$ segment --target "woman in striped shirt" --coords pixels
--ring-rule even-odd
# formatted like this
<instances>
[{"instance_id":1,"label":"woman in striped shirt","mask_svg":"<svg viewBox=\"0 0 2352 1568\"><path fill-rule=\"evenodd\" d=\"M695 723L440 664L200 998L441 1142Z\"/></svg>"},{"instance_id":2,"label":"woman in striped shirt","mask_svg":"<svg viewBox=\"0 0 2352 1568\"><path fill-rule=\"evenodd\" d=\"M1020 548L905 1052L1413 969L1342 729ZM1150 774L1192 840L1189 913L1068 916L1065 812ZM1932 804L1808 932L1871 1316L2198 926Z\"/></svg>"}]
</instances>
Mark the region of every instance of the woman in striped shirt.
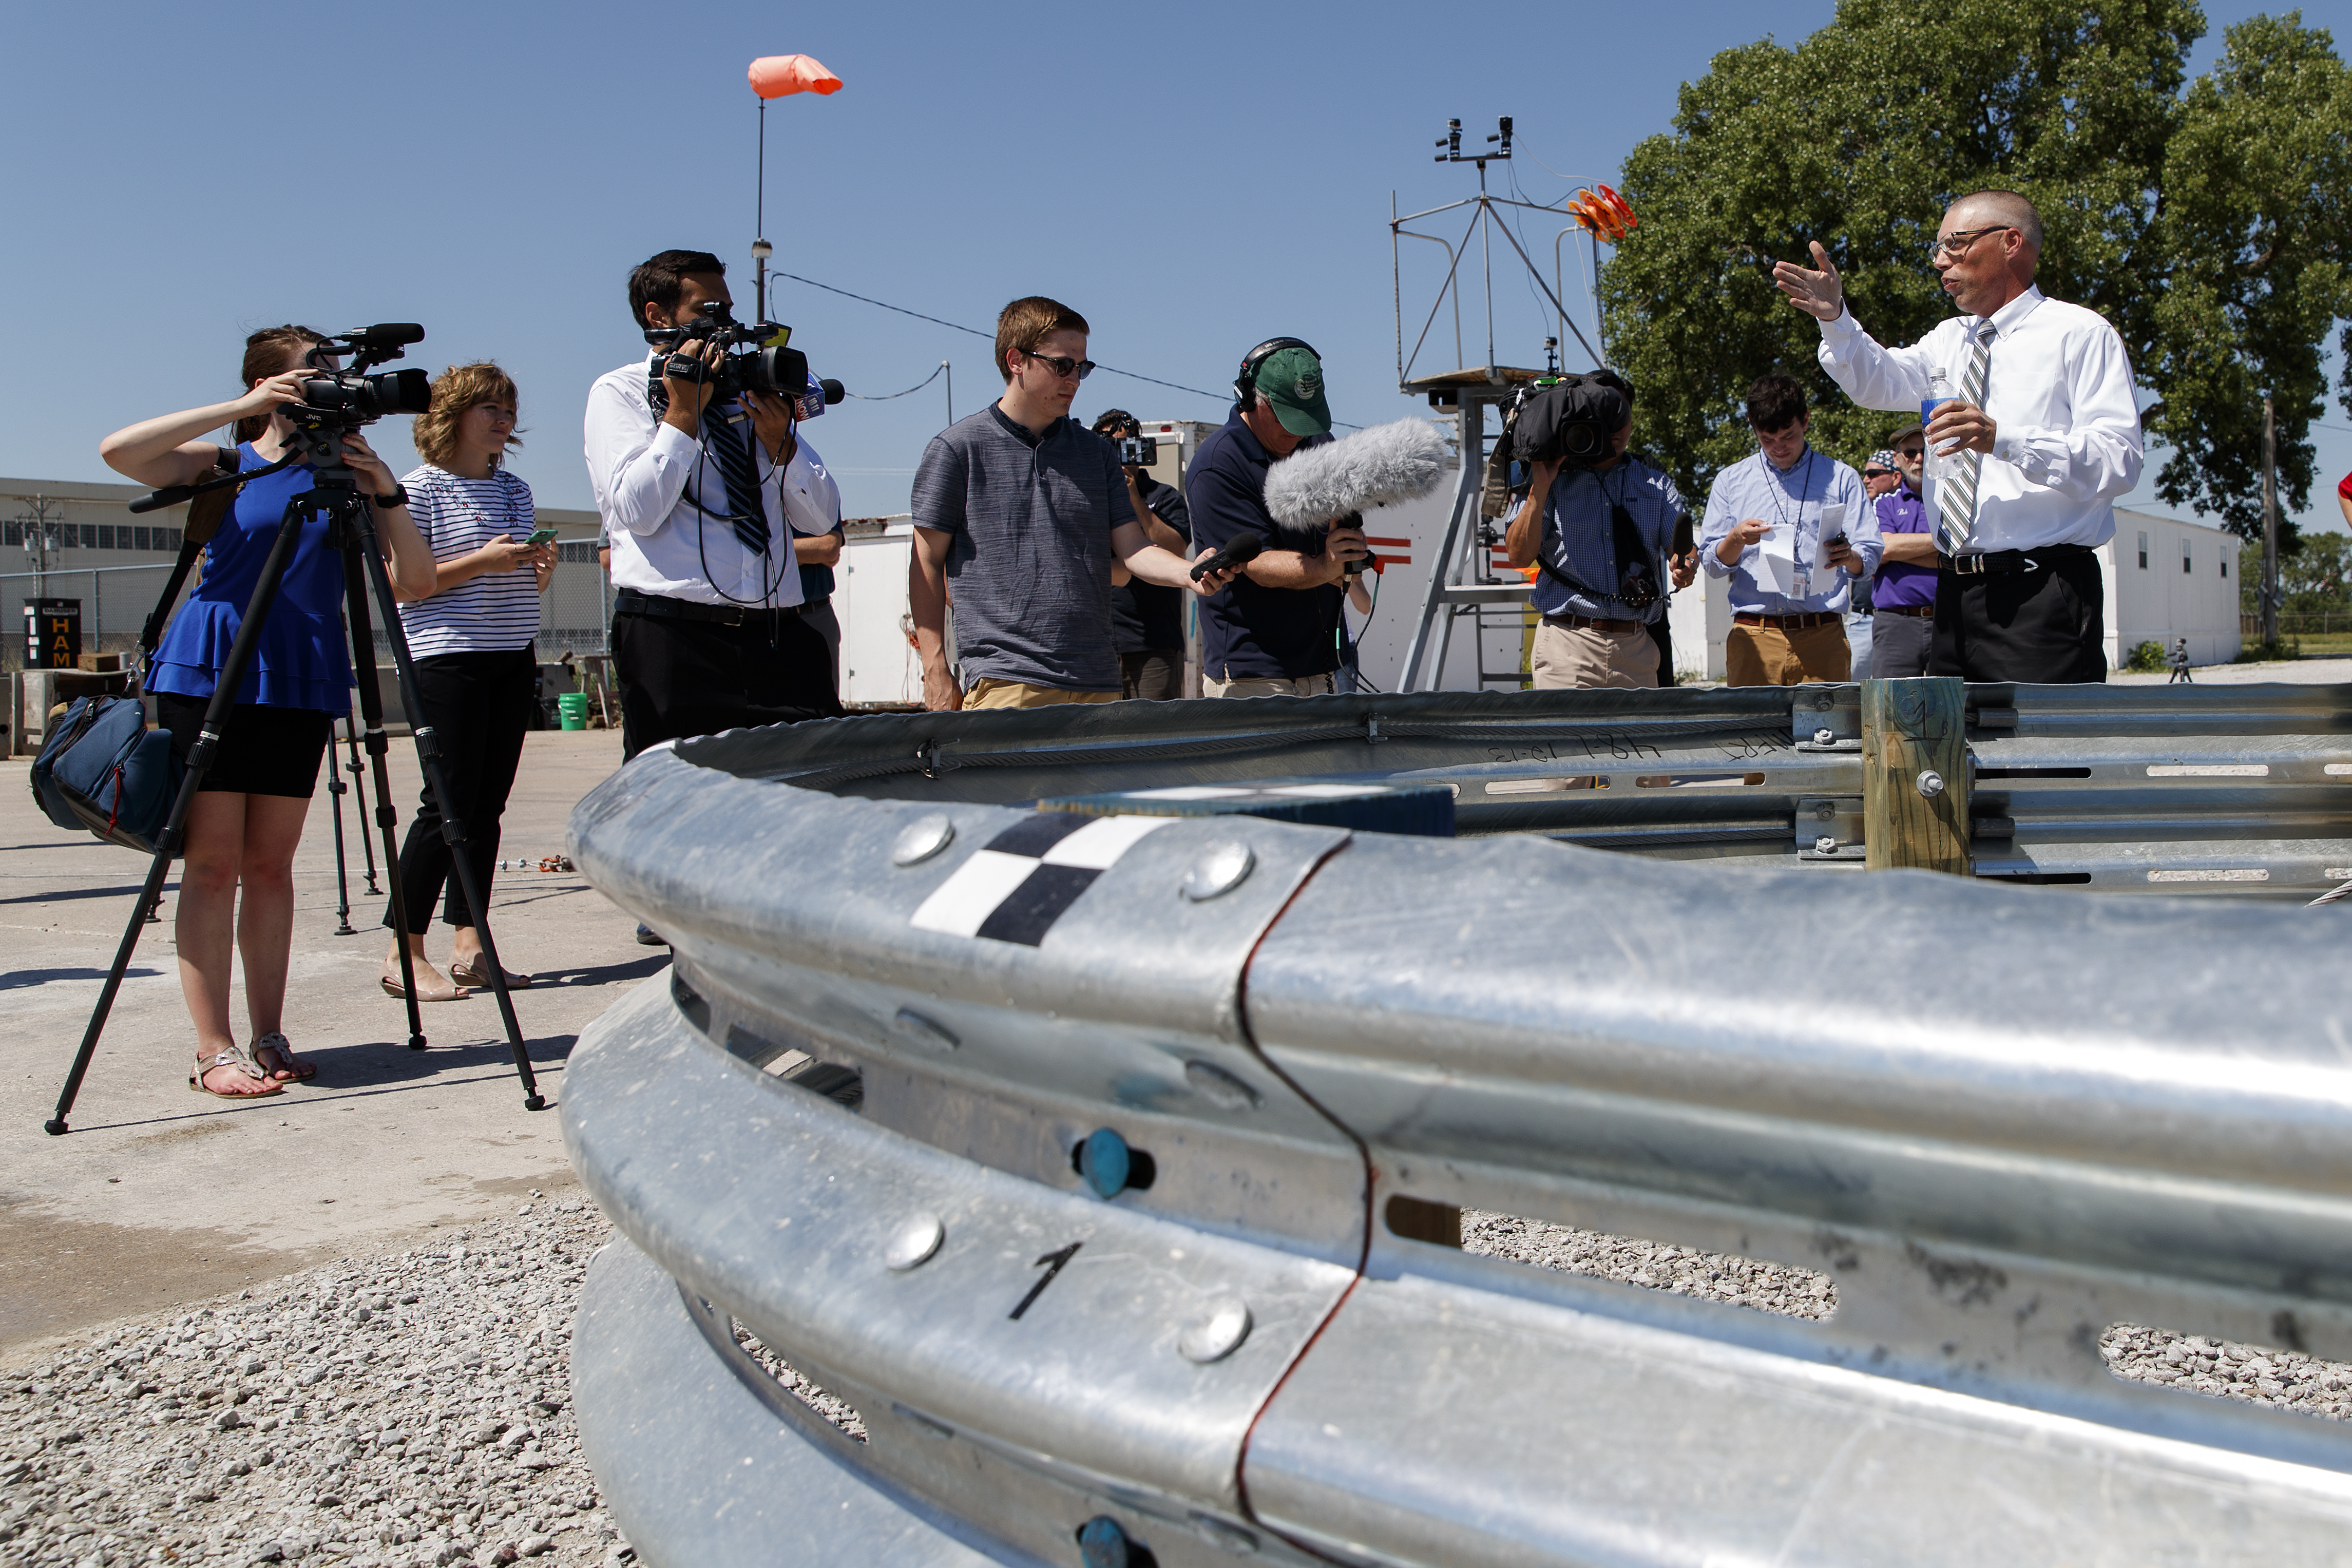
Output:
<instances>
[{"instance_id":1,"label":"woman in striped shirt","mask_svg":"<svg viewBox=\"0 0 2352 1568\"><path fill-rule=\"evenodd\" d=\"M435 726L457 816L465 825L475 883L487 899L499 850L500 817L514 779L537 694L538 674L532 646L556 555L552 544L529 545L535 515L530 488L501 467L504 452L516 442L517 389L504 371L487 362L452 367L433 384L430 411L415 421L413 440L425 463L404 479L411 512L436 561L436 583L432 594L400 605L425 719ZM441 815L428 787L407 835L398 865L419 1001L454 1000L490 983L477 926L441 833ZM425 959L425 936L437 896L455 940L446 979ZM381 983L386 994L404 995L396 944L388 953ZM508 973L509 987L530 984L529 976Z\"/></svg>"}]
</instances>

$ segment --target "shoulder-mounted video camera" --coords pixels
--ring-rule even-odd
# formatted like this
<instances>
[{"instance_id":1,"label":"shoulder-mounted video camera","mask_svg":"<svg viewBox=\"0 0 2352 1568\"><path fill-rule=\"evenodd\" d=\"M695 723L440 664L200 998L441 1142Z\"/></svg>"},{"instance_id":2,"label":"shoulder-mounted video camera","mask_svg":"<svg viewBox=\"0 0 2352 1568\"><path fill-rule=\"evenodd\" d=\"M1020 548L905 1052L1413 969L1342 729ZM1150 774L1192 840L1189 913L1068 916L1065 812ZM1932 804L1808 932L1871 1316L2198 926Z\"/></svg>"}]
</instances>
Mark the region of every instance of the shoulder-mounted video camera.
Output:
<instances>
[{"instance_id":1,"label":"shoulder-mounted video camera","mask_svg":"<svg viewBox=\"0 0 2352 1568\"><path fill-rule=\"evenodd\" d=\"M775 395L794 405L797 416L804 420L842 401L846 394L840 381L818 381L822 399L810 395L811 374L805 353L790 346L791 326L765 321L750 326L735 321L726 301L706 300L695 307L693 319L682 327L645 330L648 343L673 349L687 342L719 346L723 355L715 364L696 355L674 353L654 362L649 376L648 396L657 413L667 406L665 376L710 384L714 401L724 401L748 392Z\"/></svg>"},{"instance_id":2,"label":"shoulder-mounted video camera","mask_svg":"<svg viewBox=\"0 0 2352 1568\"><path fill-rule=\"evenodd\" d=\"M1510 457L1524 464L1557 460L1565 468L1588 468L1607 461L1612 455L1613 435L1630 420L1633 404L1622 378L1610 371L1567 374L1522 393L1506 417Z\"/></svg>"}]
</instances>

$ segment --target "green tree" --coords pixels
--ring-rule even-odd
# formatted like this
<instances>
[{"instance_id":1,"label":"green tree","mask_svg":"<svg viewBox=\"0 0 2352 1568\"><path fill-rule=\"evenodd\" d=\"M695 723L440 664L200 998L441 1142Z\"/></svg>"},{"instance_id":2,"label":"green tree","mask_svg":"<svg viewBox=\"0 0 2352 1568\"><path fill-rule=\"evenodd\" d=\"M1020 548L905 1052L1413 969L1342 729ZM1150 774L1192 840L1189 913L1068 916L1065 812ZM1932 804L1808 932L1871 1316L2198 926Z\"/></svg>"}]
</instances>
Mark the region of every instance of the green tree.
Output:
<instances>
[{"instance_id":1,"label":"green tree","mask_svg":"<svg viewBox=\"0 0 2352 1568\"><path fill-rule=\"evenodd\" d=\"M2219 513L2242 536L2259 533L2260 389L2277 398L2282 497L2289 509L2305 505L2313 469L2307 426L2325 407L2318 349L2333 321L2352 316L2346 204L2352 86L2327 35L2290 14L2231 28L2226 57L2210 74L2189 84L2186 58L2206 26L2189 0L1952 0L1942 7L1842 0L1834 22L1790 49L1769 39L1718 54L1706 76L1683 87L1673 133L1645 139L1627 159L1624 189L1643 219L1601 273L1611 344L1640 388L1638 440L1696 491L1753 448L1738 405L1748 381L1774 369L1798 375L1812 392L1817 444L1855 462L1905 421L1900 415L1855 407L1817 364L1818 326L1780 300L1769 266L1821 239L1843 271L1853 312L1882 342L1909 343L1950 312L1924 250L1949 201L1978 188L2018 188L2041 207L2047 235L2038 279L2048 293L2099 310L2123 334L2140 380L2162 400L2147 427L2171 453L2158 479L2166 500Z\"/></svg>"}]
</instances>

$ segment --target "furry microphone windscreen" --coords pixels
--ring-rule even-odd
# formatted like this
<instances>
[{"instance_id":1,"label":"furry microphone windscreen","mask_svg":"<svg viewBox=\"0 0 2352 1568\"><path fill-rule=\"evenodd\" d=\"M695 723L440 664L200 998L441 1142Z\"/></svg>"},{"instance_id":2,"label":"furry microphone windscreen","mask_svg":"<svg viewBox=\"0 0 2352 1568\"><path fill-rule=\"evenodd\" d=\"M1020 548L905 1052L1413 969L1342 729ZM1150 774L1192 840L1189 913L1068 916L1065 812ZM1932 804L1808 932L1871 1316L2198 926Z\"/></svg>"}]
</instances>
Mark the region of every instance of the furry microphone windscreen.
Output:
<instances>
[{"instance_id":1,"label":"furry microphone windscreen","mask_svg":"<svg viewBox=\"0 0 2352 1568\"><path fill-rule=\"evenodd\" d=\"M1363 430L1317 447L1300 450L1269 466L1263 498L1268 513L1285 530L1313 531L1338 518L1426 495L1439 484L1444 473L1447 448L1438 430L1424 419L1408 418Z\"/></svg>"}]
</instances>

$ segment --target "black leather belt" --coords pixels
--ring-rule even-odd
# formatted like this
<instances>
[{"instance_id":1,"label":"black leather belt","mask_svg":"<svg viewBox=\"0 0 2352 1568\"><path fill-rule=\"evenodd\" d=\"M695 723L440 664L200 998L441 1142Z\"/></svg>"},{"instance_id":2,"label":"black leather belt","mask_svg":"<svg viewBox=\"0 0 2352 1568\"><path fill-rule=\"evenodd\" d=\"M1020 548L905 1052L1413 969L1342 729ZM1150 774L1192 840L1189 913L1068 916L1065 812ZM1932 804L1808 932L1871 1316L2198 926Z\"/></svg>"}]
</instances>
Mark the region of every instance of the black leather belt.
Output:
<instances>
[{"instance_id":1,"label":"black leather belt","mask_svg":"<svg viewBox=\"0 0 2352 1568\"><path fill-rule=\"evenodd\" d=\"M805 605L769 607L757 605L709 605L624 588L615 592L614 613L630 613L667 619L701 622L735 626L761 626L770 624L771 617L798 617L804 613Z\"/></svg>"},{"instance_id":2,"label":"black leather belt","mask_svg":"<svg viewBox=\"0 0 2352 1568\"><path fill-rule=\"evenodd\" d=\"M2000 575L2052 569L2063 559L2092 554L2090 547L2070 544L2042 546L2032 550L1969 553L1957 556L1938 556L1939 567L1961 576Z\"/></svg>"}]
</instances>

